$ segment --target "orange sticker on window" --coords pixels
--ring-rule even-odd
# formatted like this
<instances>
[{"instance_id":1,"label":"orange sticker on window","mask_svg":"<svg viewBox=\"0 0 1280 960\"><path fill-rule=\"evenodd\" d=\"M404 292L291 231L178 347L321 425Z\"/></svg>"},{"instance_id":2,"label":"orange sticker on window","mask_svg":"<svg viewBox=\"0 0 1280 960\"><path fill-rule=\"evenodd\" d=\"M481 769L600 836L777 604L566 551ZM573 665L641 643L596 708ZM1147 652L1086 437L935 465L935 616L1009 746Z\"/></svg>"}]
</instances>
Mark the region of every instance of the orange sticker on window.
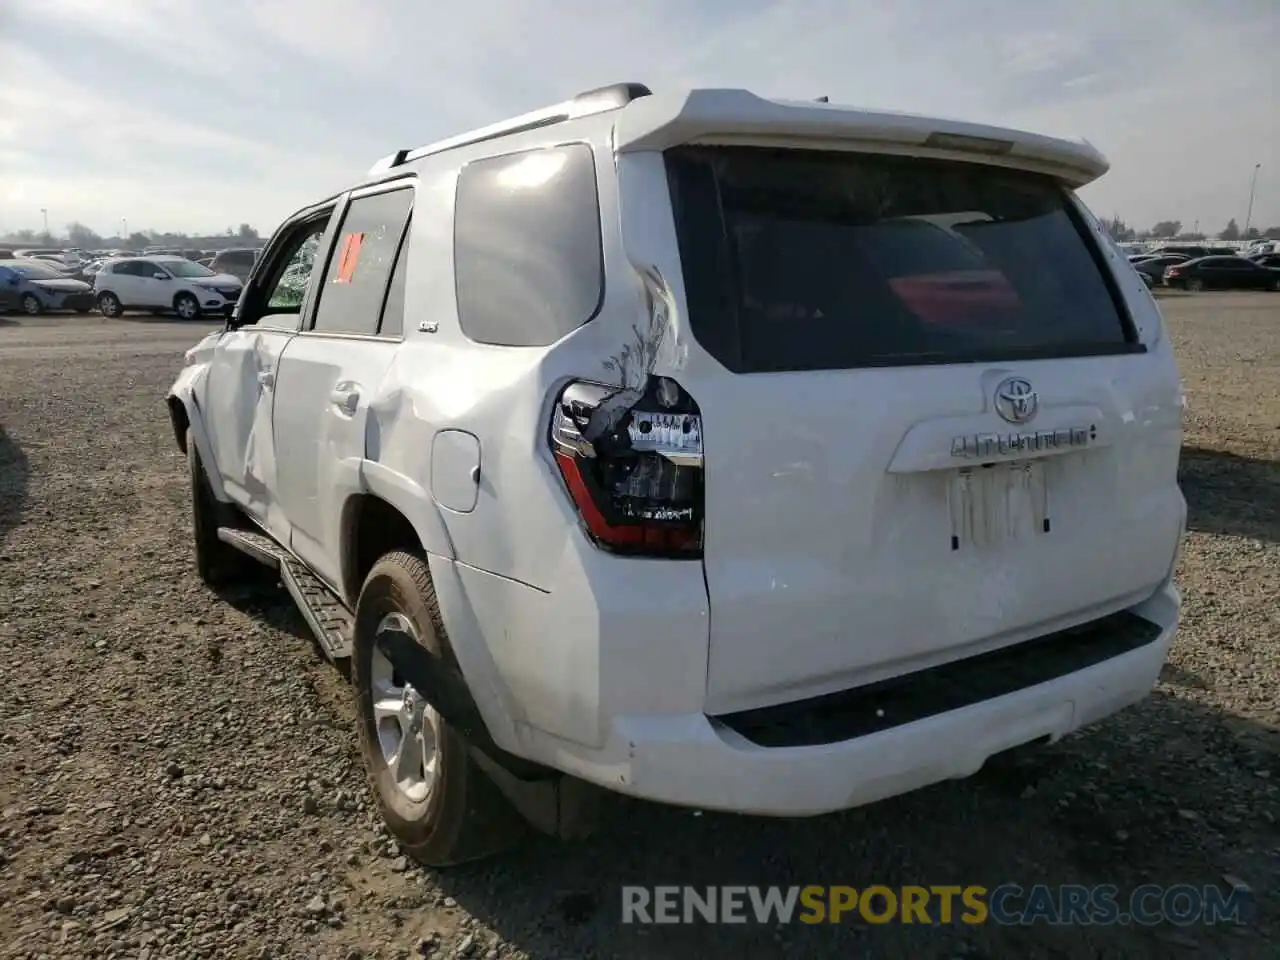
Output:
<instances>
[{"instance_id":1,"label":"orange sticker on window","mask_svg":"<svg viewBox=\"0 0 1280 960\"><path fill-rule=\"evenodd\" d=\"M353 278L359 259L365 233L347 233L341 243L335 283L350 283Z\"/></svg>"}]
</instances>

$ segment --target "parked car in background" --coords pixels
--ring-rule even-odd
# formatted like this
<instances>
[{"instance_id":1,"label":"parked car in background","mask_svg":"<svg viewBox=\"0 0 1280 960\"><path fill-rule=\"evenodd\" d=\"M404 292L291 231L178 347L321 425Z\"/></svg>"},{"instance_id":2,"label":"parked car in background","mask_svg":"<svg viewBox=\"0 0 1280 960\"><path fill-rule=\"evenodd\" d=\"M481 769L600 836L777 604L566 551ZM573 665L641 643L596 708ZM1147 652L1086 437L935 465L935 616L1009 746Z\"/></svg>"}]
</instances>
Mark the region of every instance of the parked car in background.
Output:
<instances>
[{"instance_id":1,"label":"parked car in background","mask_svg":"<svg viewBox=\"0 0 1280 960\"><path fill-rule=\"evenodd\" d=\"M1167 267L1186 262L1191 259L1182 254L1169 254L1167 255L1149 257L1140 261L1133 263L1134 269L1145 278L1149 277L1158 284L1161 280Z\"/></svg>"},{"instance_id":2,"label":"parked car in background","mask_svg":"<svg viewBox=\"0 0 1280 960\"><path fill-rule=\"evenodd\" d=\"M1204 246L1196 245L1187 245L1175 244L1162 247L1155 251L1152 251L1153 255L1164 255L1178 253L1190 258L1201 258L1209 255L1209 251Z\"/></svg>"},{"instance_id":3,"label":"parked car in background","mask_svg":"<svg viewBox=\"0 0 1280 960\"><path fill-rule=\"evenodd\" d=\"M44 255L39 257L23 258L35 262L42 263L57 270L64 278L92 282L86 275L83 270L89 261L76 261L70 262L52 255Z\"/></svg>"},{"instance_id":4,"label":"parked car in background","mask_svg":"<svg viewBox=\"0 0 1280 960\"><path fill-rule=\"evenodd\" d=\"M62 251L55 248L26 248L14 250L15 257L24 258L31 258L46 255L51 255L62 256Z\"/></svg>"},{"instance_id":5,"label":"parked car in background","mask_svg":"<svg viewBox=\"0 0 1280 960\"><path fill-rule=\"evenodd\" d=\"M1129 257L1149 255L1149 244L1143 241L1124 241L1115 244L1116 248L1123 254Z\"/></svg>"},{"instance_id":6,"label":"parked car in background","mask_svg":"<svg viewBox=\"0 0 1280 960\"><path fill-rule=\"evenodd\" d=\"M90 284L94 276L108 263L115 258L105 257L95 259L84 265L81 270L83 276L89 278Z\"/></svg>"},{"instance_id":7,"label":"parked car in background","mask_svg":"<svg viewBox=\"0 0 1280 960\"><path fill-rule=\"evenodd\" d=\"M1254 255L1248 258L1253 262L1261 266L1269 268L1280 268L1280 253L1264 253Z\"/></svg>"},{"instance_id":8,"label":"parked car in background","mask_svg":"<svg viewBox=\"0 0 1280 960\"><path fill-rule=\"evenodd\" d=\"M1195 291L1210 289L1251 289L1280 291L1280 270L1263 266L1240 256L1213 256L1197 258L1167 267L1164 273L1164 283L1169 286Z\"/></svg>"},{"instance_id":9,"label":"parked car in background","mask_svg":"<svg viewBox=\"0 0 1280 960\"><path fill-rule=\"evenodd\" d=\"M249 248L220 250L214 257L208 268L215 272L228 274L238 277L242 282L247 279L261 251Z\"/></svg>"},{"instance_id":10,"label":"parked car in background","mask_svg":"<svg viewBox=\"0 0 1280 960\"><path fill-rule=\"evenodd\" d=\"M66 271L74 271L76 268L76 263L68 260L64 255L58 254L33 254L25 259L37 260L48 263L59 269Z\"/></svg>"},{"instance_id":11,"label":"parked car in background","mask_svg":"<svg viewBox=\"0 0 1280 960\"><path fill-rule=\"evenodd\" d=\"M126 309L134 308L158 311L174 310L182 319L195 319L205 313L217 313L229 315L240 295L242 284L237 277L227 274L218 274L177 255L114 259L94 276L94 295L100 311L107 318L120 316Z\"/></svg>"},{"instance_id":12,"label":"parked car in background","mask_svg":"<svg viewBox=\"0 0 1280 960\"><path fill-rule=\"evenodd\" d=\"M67 277L62 271L38 260L14 258L0 263L0 310L19 310L28 315L35 316L47 311L72 310L81 313L87 313L93 305L92 287L83 281Z\"/></svg>"}]
</instances>

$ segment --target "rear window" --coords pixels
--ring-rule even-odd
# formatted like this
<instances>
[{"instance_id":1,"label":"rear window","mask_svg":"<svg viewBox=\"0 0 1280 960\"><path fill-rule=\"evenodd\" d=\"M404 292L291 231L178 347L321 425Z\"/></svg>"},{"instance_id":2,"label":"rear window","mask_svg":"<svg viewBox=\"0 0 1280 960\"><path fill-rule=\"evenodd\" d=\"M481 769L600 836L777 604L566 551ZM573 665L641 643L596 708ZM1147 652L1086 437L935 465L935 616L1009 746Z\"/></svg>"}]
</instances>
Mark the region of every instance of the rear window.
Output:
<instances>
[{"instance_id":1,"label":"rear window","mask_svg":"<svg viewBox=\"0 0 1280 960\"><path fill-rule=\"evenodd\" d=\"M669 150L667 162L693 334L707 351L734 372L806 370L1093 355L1139 350L1113 284L1103 272L1101 254L1068 202L1068 194L1049 178L975 164L861 154L726 147Z\"/></svg>"}]
</instances>

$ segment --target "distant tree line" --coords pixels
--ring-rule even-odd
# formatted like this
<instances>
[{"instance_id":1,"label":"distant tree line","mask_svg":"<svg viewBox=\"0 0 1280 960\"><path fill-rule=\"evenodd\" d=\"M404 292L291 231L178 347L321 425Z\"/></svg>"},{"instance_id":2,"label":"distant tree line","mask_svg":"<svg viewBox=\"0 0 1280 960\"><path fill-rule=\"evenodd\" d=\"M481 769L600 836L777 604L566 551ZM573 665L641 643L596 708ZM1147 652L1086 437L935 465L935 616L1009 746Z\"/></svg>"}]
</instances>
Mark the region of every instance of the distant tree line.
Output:
<instances>
[{"instance_id":1,"label":"distant tree line","mask_svg":"<svg viewBox=\"0 0 1280 960\"><path fill-rule=\"evenodd\" d=\"M224 234L202 235L146 230L131 232L129 236L103 236L80 222L68 223L64 237L28 229L20 230L0 239L13 243L50 246L64 243L68 246L86 249L119 248L140 250L148 246L163 246L179 248L217 248L238 244L249 246L262 242L258 230L247 223L241 223L238 228L227 227Z\"/></svg>"},{"instance_id":2,"label":"distant tree line","mask_svg":"<svg viewBox=\"0 0 1280 960\"><path fill-rule=\"evenodd\" d=\"M1106 225L1108 231L1115 240L1122 242L1136 240L1161 239L1175 238L1180 240L1199 241L1207 239L1207 234L1196 231L1183 232L1183 222L1176 220L1159 221L1149 229L1144 230L1136 229L1116 215ZM1226 241L1247 241L1261 239L1280 240L1280 226L1274 226L1261 230L1252 226L1246 231L1242 231L1233 217L1228 223L1225 228L1216 235L1218 239Z\"/></svg>"}]
</instances>

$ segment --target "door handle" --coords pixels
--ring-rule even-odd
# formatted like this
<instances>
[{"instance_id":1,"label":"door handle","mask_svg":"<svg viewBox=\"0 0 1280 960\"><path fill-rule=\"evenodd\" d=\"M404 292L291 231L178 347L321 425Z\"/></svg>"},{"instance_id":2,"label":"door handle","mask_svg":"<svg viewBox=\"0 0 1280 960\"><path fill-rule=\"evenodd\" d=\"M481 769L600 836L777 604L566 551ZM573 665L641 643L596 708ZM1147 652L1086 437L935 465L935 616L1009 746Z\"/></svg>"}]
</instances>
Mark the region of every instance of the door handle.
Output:
<instances>
[{"instance_id":1,"label":"door handle","mask_svg":"<svg viewBox=\"0 0 1280 960\"><path fill-rule=\"evenodd\" d=\"M360 396L358 387L341 385L334 388L330 395L330 402L344 414L349 416L354 415L357 410Z\"/></svg>"},{"instance_id":2,"label":"door handle","mask_svg":"<svg viewBox=\"0 0 1280 960\"><path fill-rule=\"evenodd\" d=\"M270 371L258 372L257 378L260 385L265 389L269 390L273 388L275 383L275 374Z\"/></svg>"}]
</instances>

